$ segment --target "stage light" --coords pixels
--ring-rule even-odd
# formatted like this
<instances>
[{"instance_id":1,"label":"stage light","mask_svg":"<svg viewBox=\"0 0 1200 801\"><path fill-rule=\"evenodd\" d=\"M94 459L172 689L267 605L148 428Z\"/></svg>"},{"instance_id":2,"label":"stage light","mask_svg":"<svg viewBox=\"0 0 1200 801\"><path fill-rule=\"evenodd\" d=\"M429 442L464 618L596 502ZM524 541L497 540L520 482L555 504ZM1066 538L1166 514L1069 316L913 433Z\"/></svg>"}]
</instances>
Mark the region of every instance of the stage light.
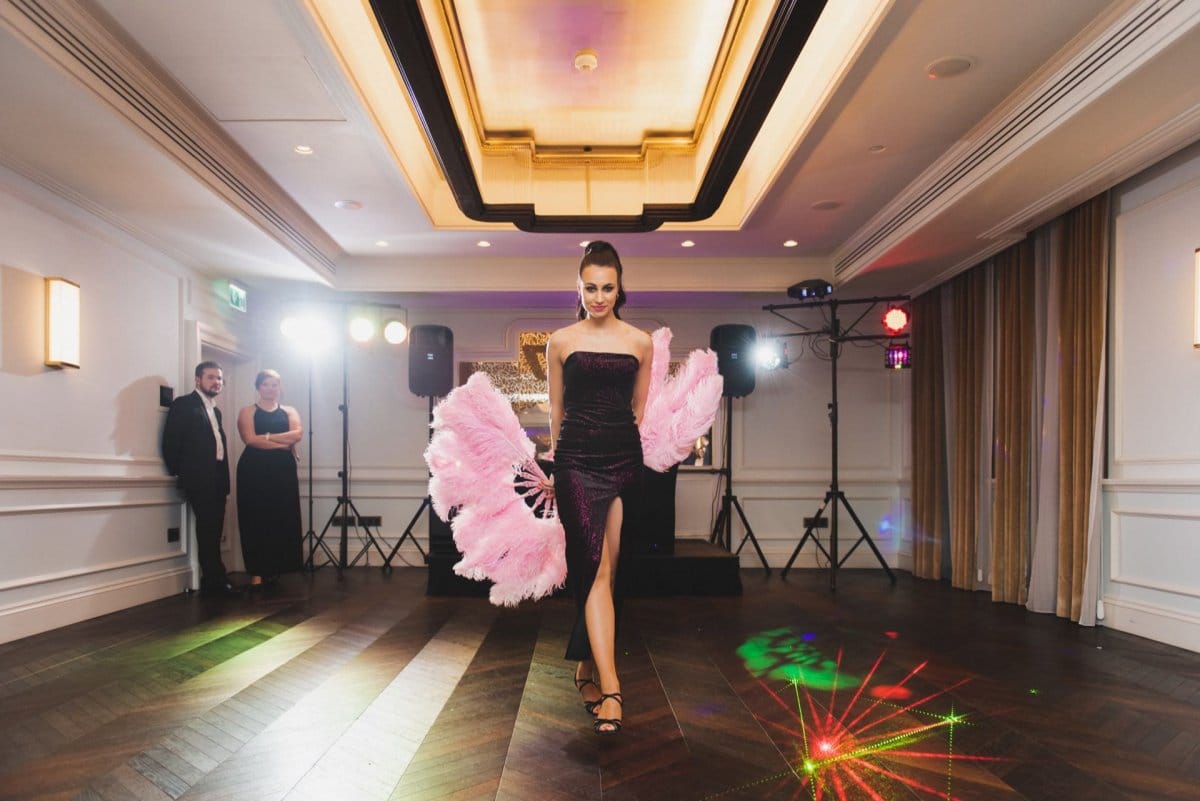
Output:
<instances>
[{"instance_id":1,"label":"stage light","mask_svg":"<svg viewBox=\"0 0 1200 801\"><path fill-rule=\"evenodd\" d=\"M354 341L361 343L366 343L374 336L375 330L374 322L363 316L355 316L349 323L349 334Z\"/></svg>"},{"instance_id":2,"label":"stage light","mask_svg":"<svg viewBox=\"0 0 1200 801\"><path fill-rule=\"evenodd\" d=\"M284 336L303 352L315 356L326 351L331 341L330 328L327 322L321 317L312 314L287 316L281 323L280 328Z\"/></svg>"},{"instance_id":3,"label":"stage light","mask_svg":"<svg viewBox=\"0 0 1200 801\"><path fill-rule=\"evenodd\" d=\"M399 320L390 320L385 325L383 331L383 336L387 342L394 345L403 343L407 339L408 333L407 325Z\"/></svg>"},{"instance_id":4,"label":"stage light","mask_svg":"<svg viewBox=\"0 0 1200 801\"><path fill-rule=\"evenodd\" d=\"M907 327L910 321L907 310L900 306L892 305L885 312L882 319L883 324L888 334L894 336L901 334Z\"/></svg>"},{"instance_id":5,"label":"stage light","mask_svg":"<svg viewBox=\"0 0 1200 801\"><path fill-rule=\"evenodd\" d=\"M759 341L754 350L755 362L761 369L772 370L788 367L788 362L784 345L779 339L764 339Z\"/></svg>"},{"instance_id":6,"label":"stage light","mask_svg":"<svg viewBox=\"0 0 1200 801\"><path fill-rule=\"evenodd\" d=\"M885 367L892 369L906 369L911 367L911 350L908 343L892 344L887 345L885 357Z\"/></svg>"}]
</instances>

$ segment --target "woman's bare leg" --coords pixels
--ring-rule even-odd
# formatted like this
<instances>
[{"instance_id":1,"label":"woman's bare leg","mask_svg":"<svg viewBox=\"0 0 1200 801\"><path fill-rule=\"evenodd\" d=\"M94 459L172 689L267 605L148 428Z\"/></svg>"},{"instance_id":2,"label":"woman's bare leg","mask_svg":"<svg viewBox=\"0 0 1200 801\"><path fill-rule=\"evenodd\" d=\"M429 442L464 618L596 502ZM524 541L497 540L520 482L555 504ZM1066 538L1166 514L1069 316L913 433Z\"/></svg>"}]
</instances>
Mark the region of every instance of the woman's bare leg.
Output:
<instances>
[{"instance_id":1,"label":"woman's bare leg","mask_svg":"<svg viewBox=\"0 0 1200 801\"><path fill-rule=\"evenodd\" d=\"M580 685L579 682L583 680L589 680L595 683L595 665L592 659L578 661L575 675L576 685L584 702L594 702L598 699L601 692L597 683Z\"/></svg>"},{"instance_id":2,"label":"woman's bare leg","mask_svg":"<svg viewBox=\"0 0 1200 801\"><path fill-rule=\"evenodd\" d=\"M600 561L595 579L585 603L585 618L595 675L603 693L620 693L620 686L615 663L615 619L613 591L620 545L620 534L623 516L622 499L616 498L608 510ZM606 699L596 710L598 718L621 719L621 705L613 699Z\"/></svg>"}]
</instances>

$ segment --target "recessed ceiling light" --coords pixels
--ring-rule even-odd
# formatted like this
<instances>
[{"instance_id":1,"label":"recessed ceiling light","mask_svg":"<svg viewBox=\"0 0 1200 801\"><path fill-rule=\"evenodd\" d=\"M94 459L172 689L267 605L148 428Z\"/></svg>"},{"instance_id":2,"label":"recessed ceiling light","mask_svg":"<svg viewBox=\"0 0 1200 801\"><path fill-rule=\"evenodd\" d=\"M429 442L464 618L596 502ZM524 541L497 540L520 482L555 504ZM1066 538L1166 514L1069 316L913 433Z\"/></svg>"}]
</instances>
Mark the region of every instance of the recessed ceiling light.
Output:
<instances>
[{"instance_id":1,"label":"recessed ceiling light","mask_svg":"<svg viewBox=\"0 0 1200 801\"><path fill-rule=\"evenodd\" d=\"M486 248L491 246L490 242L486 240L481 240L477 242L477 246L481 248Z\"/></svg>"},{"instance_id":2,"label":"recessed ceiling light","mask_svg":"<svg viewBox=\"0 0 1200 801\"><path fill-rule=\"evenodd\" d=\"M690 248L695 246L695 242L691 240L685 240L681 242L681 247Z\"/></svg>"},{"instance_id":3,"label":"recessed ceiling light","mask_svg":"<svg viewBox=\"0 0 1200 801\"><path fill-rule=\"evenodd\" d=\"M294 152L301 155L310 155L314 152L312 146L302 145L298 145L294 148Z\"/></svg>"},{"instance_id":4,"label":"recessed ceiling light","mask_svg":"<svg viewBox=\"0 0 1200 801\"><path fill-rule=\"evenodd\" d=\"M336 208L346 210L360 210L364 205L360 202L355 200L338 200L333 204Z\"/></svg>"},{"instance_id":5,"label":"recessed ceiling light","mask_svg":"<svg viewBox=\"0 0 1200 801\"><path fill-rule=\"evenodd\" d=\"M972 68L973 60L967 57L947 57L936 60L925 67L926 76L931 79L944 79L958 76L964 74Z\"/></svg>"},{"instance_id":6,"label":"recessed ceiling light","mask_svg":"<svg viewBox=\"0 0 1200 801\"><path fill-rule=\"evenodd\" d=\"M836 209L842 206L841 201L831 200L824 200L813 203L811 207L816 210L827 211Z\"/></svg>"},{"instance_id":7,"label":"recessed ceiling light","mask_svg":"<svg viewBox=\"0 0 1200 801\"><path fill-rule=\"evenodd\" d=\"M381 247L387 247L389 244L389 242L385 240L377 240L375 243L376 246Z\"/></svg>"},{"instance_id":8,"label":"recessed ceiling light","mask_svg":"<svg viewBox=\"0 0 1200 801\"><path fill-rule=\"evenodd\" d=\"M793 248L798 246L798 242L794 239L790 239L783 242L783 246L787 248Z\"/></svg>"},{"instance_id":9,"label":"recessed ceiling light","mask_svg":"<svg viewBox=\"0 0 1200 801\"><path fill-rule=\"evenodd\" d=\"M867 150L870 153L880 153L886 150L886 146L881 144L876 144L868 147Z\"/></svg>"},{"instance_id":10,"label":"recessed ceiling light","mask_svg":"<svg viewBox=\"0 0 1200 801\"><path fill-rule=\"evenodd\" d=\"M574 60L574 66L576 70L585 73L595 70L598 66L598 55L595 50L588 48L580 49L575 55Z\"/></svg>"}]
</instances>

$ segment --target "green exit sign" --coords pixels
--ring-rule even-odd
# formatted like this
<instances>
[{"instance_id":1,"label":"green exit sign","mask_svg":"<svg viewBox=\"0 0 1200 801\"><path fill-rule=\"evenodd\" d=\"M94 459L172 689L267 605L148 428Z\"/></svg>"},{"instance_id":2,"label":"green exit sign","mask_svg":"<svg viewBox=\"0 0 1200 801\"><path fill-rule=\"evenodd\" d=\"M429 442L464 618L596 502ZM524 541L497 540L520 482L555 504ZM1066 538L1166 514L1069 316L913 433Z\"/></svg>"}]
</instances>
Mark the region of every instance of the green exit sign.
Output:
<instances>
[{"instance_id":1,"label":"green exit sign","mask_svg":"<svg viewBox=\"0 0 1200 801\"><path fill-rule=\"evenodd\" d=\"M232 307L242 312L247 312L247 291L231 282L228 284L229 290L229 302Z\"/></svg>"}]
</instances>

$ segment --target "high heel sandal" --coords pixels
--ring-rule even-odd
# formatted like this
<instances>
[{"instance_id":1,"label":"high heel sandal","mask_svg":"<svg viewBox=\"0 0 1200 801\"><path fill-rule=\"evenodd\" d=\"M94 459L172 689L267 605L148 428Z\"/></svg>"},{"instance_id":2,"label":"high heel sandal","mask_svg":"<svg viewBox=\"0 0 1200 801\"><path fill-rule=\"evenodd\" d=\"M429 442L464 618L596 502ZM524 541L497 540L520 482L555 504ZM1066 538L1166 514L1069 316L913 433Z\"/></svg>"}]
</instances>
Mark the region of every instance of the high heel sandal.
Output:
<instances>
[{"instance_id":1,"label":"high heel sandal","mask_svg":"<svg viewBox=\"0 0 1200 801\"><path fill-rule=\"evenodd\" d=\"M576 678L574 682L577 689L580 693L582 698L583 688L590 684L599 690L600 688L593 679L587 678ZM603 695L600 699L589 701L584 698L582 702L585 710L592 715L596 715L596 710L603 698Z\"/></svg>"},{"instance_id":2,"label":"high heel sandal","mask_svg":"<svg viewBox=\"0 0 1200 801\"><path fill-rule=\"evenodd\" d=\"M593 722L594 732L599 735L612 735L618 733L622 727L622 720L618 719L597 717ZM613 699L623 708L623 700L621 695L618 691L617 693L603 693L598 700L596 704L596 714L599 714L599 709L605 699ZM612 728L601 728L605 726L609 726Z\"/></svg>"}]
</instances>

